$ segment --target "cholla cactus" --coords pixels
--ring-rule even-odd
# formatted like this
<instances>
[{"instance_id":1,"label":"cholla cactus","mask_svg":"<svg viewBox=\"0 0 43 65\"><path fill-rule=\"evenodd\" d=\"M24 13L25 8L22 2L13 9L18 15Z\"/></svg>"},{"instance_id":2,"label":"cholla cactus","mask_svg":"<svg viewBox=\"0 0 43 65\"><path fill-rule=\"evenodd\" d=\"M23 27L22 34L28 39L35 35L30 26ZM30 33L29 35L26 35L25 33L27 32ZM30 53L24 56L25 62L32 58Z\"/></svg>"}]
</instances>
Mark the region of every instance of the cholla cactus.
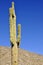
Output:
<instances>
[{"instance_id":1,"label":"cholla cactus","mask_svg":"<svg viewBox=\"0 0 43 65\"><path fill-rule=\"evenodd\" d=\"M10 18L10 37L11 47L11 51L12 61L11 65L18 65L18 50L21 37L21 26L22 25L18 24L18 31L17 40L16 37L16 17L14 7L14 2L12 2L12 6L13 7L9 8Z\"/></svg>"}]
</instances>

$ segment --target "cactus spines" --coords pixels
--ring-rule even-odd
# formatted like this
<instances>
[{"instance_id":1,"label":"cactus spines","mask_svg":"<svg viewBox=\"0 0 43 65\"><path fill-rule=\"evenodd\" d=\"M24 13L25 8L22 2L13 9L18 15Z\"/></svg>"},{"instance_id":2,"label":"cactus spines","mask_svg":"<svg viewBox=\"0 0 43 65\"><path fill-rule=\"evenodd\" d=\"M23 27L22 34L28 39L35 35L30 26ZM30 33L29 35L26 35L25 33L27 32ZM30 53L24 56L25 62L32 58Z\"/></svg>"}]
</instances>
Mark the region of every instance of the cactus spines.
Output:
<instances>
[{"instance_id":1,"label":"cactus spines","mask_svg":"<svg viewBox=\"0 0 43 65\"><path fill-rule=\"evenodd\" d=\"M21 26L22 25L18 24L18 31L17 40L16 37L16 17L14 7L14 2L12 2L12 6L13 7L9 8L10 18L9 16L10 20L9 18L10 22L10 36L11 48L11 65L18 65L18 49L21 37Z\"/></svg>"}]
</instances>

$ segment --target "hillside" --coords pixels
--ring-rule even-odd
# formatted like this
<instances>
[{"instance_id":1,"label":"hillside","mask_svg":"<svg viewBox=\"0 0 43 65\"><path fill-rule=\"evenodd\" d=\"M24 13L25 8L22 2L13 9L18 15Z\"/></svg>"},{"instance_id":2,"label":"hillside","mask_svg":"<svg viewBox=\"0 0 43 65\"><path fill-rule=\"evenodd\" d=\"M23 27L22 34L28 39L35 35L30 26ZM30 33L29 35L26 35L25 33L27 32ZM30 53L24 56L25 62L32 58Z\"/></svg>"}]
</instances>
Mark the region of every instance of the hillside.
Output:
<instances>
[{"instance_id":1,"label":"hillside","mask_svg":"<svg viewBox=\"0 0 43 65\"><path fill-rule=\"evenodd\" d=\"M33 53L25 51L25 50L19 48L19 58L18 62L19 60L18 65L43 65L43 56ZM4 47L0 46L0 65L11 65L11 48L7 47Z\"/></svg>"}]
</instances>

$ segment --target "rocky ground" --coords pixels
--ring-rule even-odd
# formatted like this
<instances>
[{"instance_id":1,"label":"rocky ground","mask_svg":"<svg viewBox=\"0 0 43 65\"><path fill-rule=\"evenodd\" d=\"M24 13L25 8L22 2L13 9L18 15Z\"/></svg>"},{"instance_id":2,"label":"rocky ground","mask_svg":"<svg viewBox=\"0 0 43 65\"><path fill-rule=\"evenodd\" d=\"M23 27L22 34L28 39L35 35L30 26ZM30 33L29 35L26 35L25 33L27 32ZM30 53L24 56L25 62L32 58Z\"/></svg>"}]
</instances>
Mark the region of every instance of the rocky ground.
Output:
<instances>
[{"instance_id":1,"label":"rocky ground","mask_svg":"<svg viewBox=\"0 0 43 65\"><path fill-rule=\"evenodd\" d=\"M43 56L42 56L38 54L33 53L25 51L25 50L19 48L19 54L18 58L19 56L18 65L43 65ZM0 46L0 65L11 65L11 48L7 47L4 47Z\"/></svg>"}]
</instances>

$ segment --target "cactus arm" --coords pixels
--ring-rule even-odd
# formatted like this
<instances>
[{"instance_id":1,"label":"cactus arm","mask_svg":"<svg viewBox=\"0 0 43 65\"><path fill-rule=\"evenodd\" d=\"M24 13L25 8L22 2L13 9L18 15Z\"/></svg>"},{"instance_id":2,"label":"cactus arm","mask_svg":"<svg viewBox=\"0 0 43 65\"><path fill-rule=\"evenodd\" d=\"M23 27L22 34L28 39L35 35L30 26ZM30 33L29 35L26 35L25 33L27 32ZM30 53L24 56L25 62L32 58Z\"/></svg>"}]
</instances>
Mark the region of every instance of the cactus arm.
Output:
<instances>
[{"instance_id":1,"label":"cactus arm","mask_svg":"<svg viewBox=\"0 0 43 65\"><path fill-rule=\"evenodd\" d=\"M22 25L18 24L18 31L17 42L17 43L18 48L20 43L21 37L21 26Z\"/></svg>"}]
</instances>

